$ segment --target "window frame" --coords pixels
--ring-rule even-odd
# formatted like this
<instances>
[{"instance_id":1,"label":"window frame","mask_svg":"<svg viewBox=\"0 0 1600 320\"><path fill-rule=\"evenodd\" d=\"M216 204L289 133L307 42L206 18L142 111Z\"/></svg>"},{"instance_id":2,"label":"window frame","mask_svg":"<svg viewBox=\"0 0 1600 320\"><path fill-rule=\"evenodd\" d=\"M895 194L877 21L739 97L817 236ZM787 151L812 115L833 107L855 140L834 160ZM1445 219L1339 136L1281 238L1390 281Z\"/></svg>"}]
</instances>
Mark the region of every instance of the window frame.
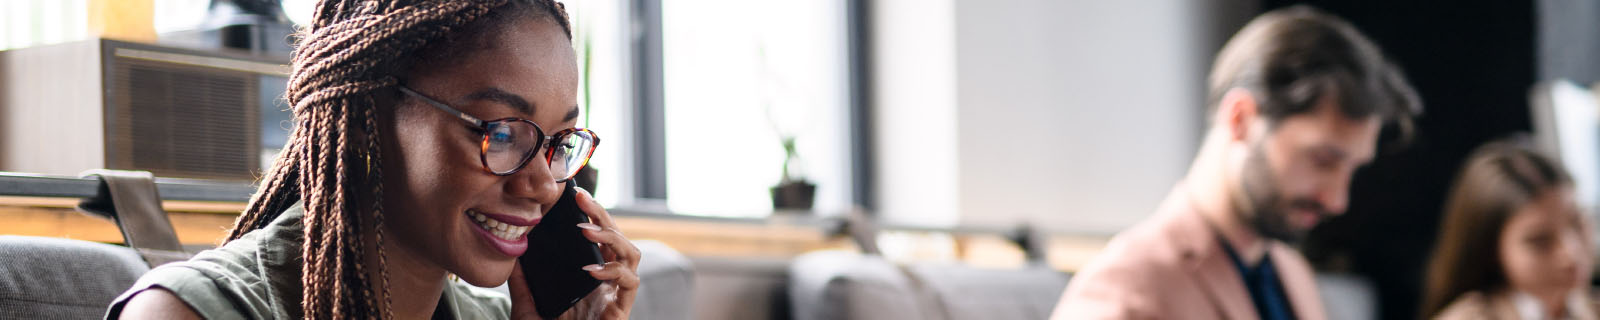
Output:
<instances>
[{"instance_id":1,"label":"window frame","mask_svg":"<svg viewBox=\"0 0 1600 320\"><path fill-rule=\"evenodd\" d=\"M662 0L628 0L629 29L633 30L629 40L632 101L631 155L623 161L632 161L632 203L639 207L664 209L667 197L666 136L662 16ZM871 70L870 0L841 0L843 4L847 23L843 46L846 52L846 67L847 128L849 136L854 137L847 146L851 188L849 203L870 215L874 206L873 154L871 130Z\"/></svg>"}]
</instances>

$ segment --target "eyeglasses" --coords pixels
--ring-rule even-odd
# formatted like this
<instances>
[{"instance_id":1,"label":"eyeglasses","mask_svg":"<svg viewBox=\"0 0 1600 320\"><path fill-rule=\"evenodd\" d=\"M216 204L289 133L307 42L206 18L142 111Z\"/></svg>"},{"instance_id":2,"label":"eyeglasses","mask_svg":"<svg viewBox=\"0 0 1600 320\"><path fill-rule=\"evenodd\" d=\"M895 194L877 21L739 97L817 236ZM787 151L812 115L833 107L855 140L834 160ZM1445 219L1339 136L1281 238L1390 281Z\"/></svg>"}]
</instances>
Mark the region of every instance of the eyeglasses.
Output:
<instances>
[{"instance_id":1,"label":"eyeglasses","mask_svg":"<svg viewBox=\"0 0 1600 320\"><path fill-rule=\"evenodd\" d=\"M482 134L480 150L480 159L486 171L499 176L511 175L522 169L541 147L545 145L547 163L553 176L557 177L557 183L571 180L587 163L600 140L592 131L582 128L571 128L546 136L541 127L529 120L518 118L508 118L486 121L473 117L404 86L398 86L399 90L467 122Z\"/></svg>"}]
</instances>

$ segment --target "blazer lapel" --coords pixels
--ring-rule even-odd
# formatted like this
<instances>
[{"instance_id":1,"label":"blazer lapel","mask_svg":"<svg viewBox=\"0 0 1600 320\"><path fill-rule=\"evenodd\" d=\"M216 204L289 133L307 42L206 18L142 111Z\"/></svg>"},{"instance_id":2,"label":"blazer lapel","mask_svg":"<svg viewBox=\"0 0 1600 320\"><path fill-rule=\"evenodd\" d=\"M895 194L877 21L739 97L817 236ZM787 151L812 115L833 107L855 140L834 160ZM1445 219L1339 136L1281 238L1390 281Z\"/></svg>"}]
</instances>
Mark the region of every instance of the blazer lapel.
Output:
<instances>
[{"instance_id":1,"label":"blazer lapel","mask_svg":"<svg viewBox=\"0 0 1600 320\"><path fill-rule=\"evenodd\" d=\"M1207 290L1207 298L1221 310L1224 319L1259 319L1248 291L1243 285L1243 281L1237 270L1221 251L1201 258L1193 270L1193 275L1201 282L1201 286Z\"/></svg>"},{"instance_id":2,"label":"blazer lapel","mask_svg":"<svg viewBox=\"0 0 1600 320\"><path fill-rule=\"evenodd\" d=\"M1284 244L1275 242L1270 245L1269 254L1275 266L1283 288L1297 319L1308 320L1320 320L1326 318L1326 313L1323 307L1319 291L1317 290L1314 273L1308 263L1292 248Z\"/></svg>"},{"instance_id":3,"label":"blazer lapel","mask_svg":"<svg viewBox=\"0 0 1600 320\"><path fill-rule=\"evenodd\" d=\"M1199 212L1194 211L1180 196L1171 198L1162 206L1168 216L1169 228L1172 232L1173 245L1180 247L1190 271L1188 277L1199 283L1197 285L1205 290L1206 297L1220 312L1220 317L1224 319L1258 319L1253 303L1237 269L1218 242L1219 240Z\"/></svg>"}]
</instances>

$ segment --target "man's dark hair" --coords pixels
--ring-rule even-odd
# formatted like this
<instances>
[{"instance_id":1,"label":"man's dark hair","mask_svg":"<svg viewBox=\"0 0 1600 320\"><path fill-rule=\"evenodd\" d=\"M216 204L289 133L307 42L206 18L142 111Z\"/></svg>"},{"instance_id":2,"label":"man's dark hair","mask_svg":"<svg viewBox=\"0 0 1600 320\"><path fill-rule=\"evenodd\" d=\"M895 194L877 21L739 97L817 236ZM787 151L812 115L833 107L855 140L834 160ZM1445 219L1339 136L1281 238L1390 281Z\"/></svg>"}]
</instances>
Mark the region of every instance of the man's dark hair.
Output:
<instances>
[{"instance_id":1,"label":"man's dark hair","mask_svg":"<svg viewBox=\"0 0 1600 320\"><path fill-rule=\"evenodd\" d=\"M1312 111L1324 94L1335 94L1341 113L1354 119L1377 115L1387 122L1394 122L1405 132L1409 133L1411 117L1421 113L1421 102L1399 69L1385 58L1379 48L1346 21L1308 6L1301 5L1271 11L1252 20L1227 42L1217 57L1208 80L1208 109L1215 112L1224 94L1232 88L1243 88L1251 92L1270 127L1286 117Z\"/></svg>"}]
</instances>

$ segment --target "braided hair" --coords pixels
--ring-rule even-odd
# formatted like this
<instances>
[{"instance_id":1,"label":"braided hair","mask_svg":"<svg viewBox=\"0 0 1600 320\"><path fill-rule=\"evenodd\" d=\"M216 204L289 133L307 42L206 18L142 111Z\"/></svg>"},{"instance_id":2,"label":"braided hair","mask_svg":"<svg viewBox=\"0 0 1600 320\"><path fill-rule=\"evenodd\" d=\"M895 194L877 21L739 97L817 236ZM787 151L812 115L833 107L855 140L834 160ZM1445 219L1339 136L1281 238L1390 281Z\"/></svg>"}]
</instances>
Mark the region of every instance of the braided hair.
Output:
<instances>
[{"instance_id":1,"label":"braided hair","mask_svg":"<svg viewBox=\"0 0 1600 320\"><path fill-rule=\"evenodd\" d=\"M391 318L389 281L384 244L383 192L377 114L376 95L394 95L398 75L423 58L460 55L425 53L475 48L454 45L464 39L483 38L485 28L508 24L509 19L534 15L554 16L570 39L571 28L563 6L553 0L322 0L317 4L311 26L301 29L286 93L295 121L289 140L224 241L231 241L265 226L298 201L304 206L300 313L303 318ZM378 262L376 266L380 279L369 279L361 228L374 225ZM364 226L364 216L374 220Z\"/></svg>"}]
</instances>

